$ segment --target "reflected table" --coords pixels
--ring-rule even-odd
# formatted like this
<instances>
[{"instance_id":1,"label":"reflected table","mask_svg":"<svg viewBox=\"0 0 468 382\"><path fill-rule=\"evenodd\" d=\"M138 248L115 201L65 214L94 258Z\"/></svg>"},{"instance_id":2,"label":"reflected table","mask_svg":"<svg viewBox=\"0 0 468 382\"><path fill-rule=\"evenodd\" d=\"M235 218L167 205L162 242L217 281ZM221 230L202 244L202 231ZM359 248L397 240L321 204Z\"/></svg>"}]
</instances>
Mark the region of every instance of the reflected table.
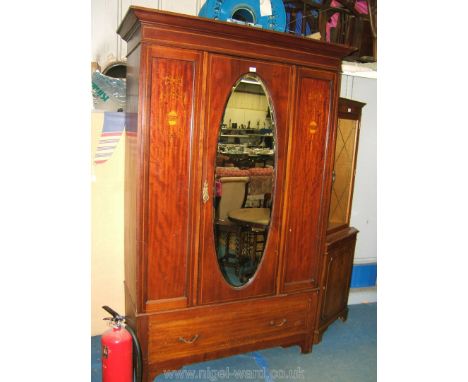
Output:
<instances>
[{"instance_id":1,"label":"reflected table","mask_svg":"<svg viewBox=\"0 0 468 382\"><path fill-rule=\"evenodd\" d=\"M227 215L228 215L229 220L244 227L243 233L244 234L240 244L240 256L239 261L244 262L241 258L245 259L250 266L246 266L240 273L240 278L241 282L245 282L253 276L262 257L265 248L268 231L268 227L270 222L270 208L242 208L229 211Z\"/></svg>"},{"instance_id":2,"label":"reflected table","mask_svg":"<svg viewBox=\"0 0 468 382\"><path fill-rule=\"evenodd\" d=\"M232 221L239 224L244 225L249 225L253 227L265 228L269 225L270 219L270 208L241 208L239 209L235 209L228 212L228 218Z\"/></svg>"}]
</instances>

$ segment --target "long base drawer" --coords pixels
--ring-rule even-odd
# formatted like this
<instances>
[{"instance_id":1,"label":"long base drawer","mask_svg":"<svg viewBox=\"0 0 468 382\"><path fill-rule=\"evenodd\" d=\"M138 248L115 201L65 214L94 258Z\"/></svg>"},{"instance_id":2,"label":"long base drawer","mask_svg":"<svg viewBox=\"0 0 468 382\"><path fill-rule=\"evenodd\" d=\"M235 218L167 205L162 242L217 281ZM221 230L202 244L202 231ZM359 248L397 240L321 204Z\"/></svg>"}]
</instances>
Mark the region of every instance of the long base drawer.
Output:
<instances>
[{"instance_id":1,"label":"long base drawer","mask_svg":"<svg viewBox=\"0 0 468 382\"><path fill-rule=\"evenodd\" d=\"M251 343L313 331L313 314L316 301L315 294L303 295L285 296L205 307L199 307L178 311L156 314L149 317L148 328L148 362L154 363L223 349Z\"/></svg>"}]
</instances>

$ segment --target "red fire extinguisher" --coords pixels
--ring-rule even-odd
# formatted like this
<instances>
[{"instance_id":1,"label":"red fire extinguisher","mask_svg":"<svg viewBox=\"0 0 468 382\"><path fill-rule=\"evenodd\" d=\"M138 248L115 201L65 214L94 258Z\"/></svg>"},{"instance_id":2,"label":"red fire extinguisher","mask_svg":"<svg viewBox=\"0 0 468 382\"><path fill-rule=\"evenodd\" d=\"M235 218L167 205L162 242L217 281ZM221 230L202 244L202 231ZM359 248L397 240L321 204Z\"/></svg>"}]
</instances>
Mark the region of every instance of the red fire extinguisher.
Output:
<instances>
[{"instance_id":1,"label":"red fire extinguisher","mask_svg":"<svg viewBox=\"0 0 468 382\"><path fill-rule=\"evenodd\" d=\"M102 351L101 355L102 361L102 382L133 382L134 375L137 382L141 382L141 368L142 364L141 359L141 349L135 333L131 327L125 324L125 317L120 315L108 306L101 307L113 316L111 317L103 318L110 321L111 328L102 335L101 340L101 345Z\"/></svg>"}]
</instances>

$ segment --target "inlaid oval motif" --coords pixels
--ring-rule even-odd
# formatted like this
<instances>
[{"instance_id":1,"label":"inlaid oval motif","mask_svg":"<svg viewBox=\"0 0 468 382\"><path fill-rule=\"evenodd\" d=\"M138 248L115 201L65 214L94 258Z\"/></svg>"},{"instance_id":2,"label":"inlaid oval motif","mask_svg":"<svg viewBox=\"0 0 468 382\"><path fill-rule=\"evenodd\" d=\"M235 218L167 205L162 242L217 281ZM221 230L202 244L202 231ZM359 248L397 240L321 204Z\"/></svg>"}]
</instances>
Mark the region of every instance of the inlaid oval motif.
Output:
<instances>
[{"instance_id":1,"label":"inlaid oval motif","mask_svg":"<svg viewBox=\"0 0 468 382\"><path fill-rule=\"evenodd\" d=\"M215 172L214 226L216 255L220 269L226 281L233 287L239 287L253 279L264 255L270 224L270 219L273 203L275 171L275 121L273 107L267 90L260 78L255 74L246 74L240 78L234 86L226 105L220 126L218 139Z\"/></svg>"}]
</instances>

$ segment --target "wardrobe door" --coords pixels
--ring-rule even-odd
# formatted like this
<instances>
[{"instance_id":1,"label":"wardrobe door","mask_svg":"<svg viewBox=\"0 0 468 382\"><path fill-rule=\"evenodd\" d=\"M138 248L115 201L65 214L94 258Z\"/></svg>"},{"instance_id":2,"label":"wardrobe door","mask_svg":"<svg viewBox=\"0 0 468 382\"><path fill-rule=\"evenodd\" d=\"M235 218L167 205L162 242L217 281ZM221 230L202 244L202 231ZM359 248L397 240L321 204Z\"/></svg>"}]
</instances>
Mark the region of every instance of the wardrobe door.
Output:
<instances>
[{"instance_id":1,"label":"wardrobe door","mask_svg":"<svg viewBox=\"0 0 468 382\"><path fill-rule=\"evenodd\" d=\"M287 138L289 107L291 90L292 66L282 64L237 58L214 54L209 56L207 71L206 110L204 138L203 179L205 186L200 193L202 209L199 274L199 304L206 304L275 294L279 253L279 236L282 213L283 193L285 173L285 159L287 151ZM228 100L236 87L246 76L262 83L270 100L271 111L274 116L274 166L272 196L273 203L269 208L270 217L266 240L260 261L253 275L249 275L248 280L237 286L229 282L219 263L219 241L215 241L215 172L220 134L220 127L223 121ZM243 255L235 249L232 255L232 262L237 262L236 258ZM234 232L235 241L243 237L244 233ZM239 131L235 134L245 133L249 128ZM230 228L236 229L236 225L232 224ZM225 121L225 128L233 126L226 126L229 122ZM227 225L232 223L226 219ZM251 230L251 226L244 229ZM239 140L238 145L242 145Z\"/></svg>"},{"instance_id":2,"label":"wardrobe door","mask_svg":"<svg viewBox=\"0 0 468 382\"><path fill-rule=\"evenodd\" d=\"M332 126L334 121L329 119L333 113L331 108L336 106L333 101L336 88L335 80L336 76L330 73L299 68L297 74L295 121L290 136L290 142L288 163L287 199L285 203L285 210L287 214L287 221L284 232L284 284L281 290L288 292L318 287L319 273L325 237L326 216L329 200L330 169L332 134Z\"/></svg>"},{"instance_id":3,"label":"wardrobe door","mask_svg":"<svg viewBox=\"0 0 468 382\"><path fill-rule=\"evenodd\" d=\"M148 80L145 84L145 103L142 109L143 138L146 142L143 152L145 167L144 171L146 190L144 197L146 208L144 214L144 233L142 275L143 301L147 312L185 307L189 305L192 293L193 265L197 236L195 232L198 203L193 203L195 184L198 191L199 175L197 168L199 149L197 142L199 125L198 120L201 83L201 74L202 54L198 52L153 45L146 48L143 60Z\"/></svg>"}]
</instances>

